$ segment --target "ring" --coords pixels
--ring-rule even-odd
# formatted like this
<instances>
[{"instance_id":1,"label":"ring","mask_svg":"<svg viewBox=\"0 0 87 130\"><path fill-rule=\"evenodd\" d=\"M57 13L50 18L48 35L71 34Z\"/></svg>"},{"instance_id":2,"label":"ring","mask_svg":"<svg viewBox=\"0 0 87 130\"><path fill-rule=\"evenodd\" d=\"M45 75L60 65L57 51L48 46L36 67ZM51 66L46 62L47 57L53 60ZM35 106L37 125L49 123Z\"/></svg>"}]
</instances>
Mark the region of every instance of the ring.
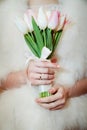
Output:
<instances>
[{"instance_id":1,"label":"ring","mask_svg":"<svg viewBox=\"0 0 87 130\"><path fill-rule=\"evenodd\" d=\"M40 80L42 80L42 77L40 75Z\"/></svg>"},{"instance_id":2,"label":"ring","mask_svg":"<svg viewBox=\"0 0 87 130\"><path fill-rule=\"evenodd\" d=\"M41 74L40 76L40 80L42 80L44 76L44 74Z\"/></svg>"}]
</instances>

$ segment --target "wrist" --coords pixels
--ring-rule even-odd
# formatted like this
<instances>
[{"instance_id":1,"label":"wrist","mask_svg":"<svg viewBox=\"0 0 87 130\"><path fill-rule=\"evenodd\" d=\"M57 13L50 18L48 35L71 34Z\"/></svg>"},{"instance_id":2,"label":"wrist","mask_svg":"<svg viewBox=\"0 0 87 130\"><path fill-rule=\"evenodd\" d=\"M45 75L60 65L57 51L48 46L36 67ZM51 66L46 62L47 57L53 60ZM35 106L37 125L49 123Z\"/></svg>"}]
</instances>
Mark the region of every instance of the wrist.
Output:
<instances>
[{"instance_id":1,"label":"wrist","mask_svg":"<svg viewBox=\"0 0 87 130\"><path fill-rule=\"evenodd\" d=\"M26 67L23 71L19 71L17 75L18 77L17 85L19 85L19 86L27 84L28 77L27 75L27 71Z\"/></svg>"},{"instance_id":2,"label":"wrist","mask_svg":"<svg viewBox=\"0 0 87 130\"><path fill-rule=\"evenodd\" d=\"M13 72L9 73L7 77L5 78L7 79L2 79L1 82L0 86L0 90L4 90L2 91L9 89L11 89L17 87L21 87L19 86L23 85L27 83L27 77L26 70L21 70L23 71Z\"/></svg>"},{"instance_id":3,"label":"wrist","mask_svg":"<svg viewBox=\"0 0 87 130\"><path fill-rule=\"evenodd\" d=\"M76 88L77 88L77 82L75 85L70 87L68 91L68 97L71 98L79 96L78 95Z\"/></svg>"},{"instance_id":4,"label":"wrist","mask_svg":"<svg viewBox=\"0 0 87 130\"><path fill-rule=\"evenodd\" d=\"M34 59L30 59L28 63L27 62L27 66L25 70L25 75L27 80L29 80L30 74L30 66L32 66L32 64L34 61Z\"/></svg>"}]
</instances>

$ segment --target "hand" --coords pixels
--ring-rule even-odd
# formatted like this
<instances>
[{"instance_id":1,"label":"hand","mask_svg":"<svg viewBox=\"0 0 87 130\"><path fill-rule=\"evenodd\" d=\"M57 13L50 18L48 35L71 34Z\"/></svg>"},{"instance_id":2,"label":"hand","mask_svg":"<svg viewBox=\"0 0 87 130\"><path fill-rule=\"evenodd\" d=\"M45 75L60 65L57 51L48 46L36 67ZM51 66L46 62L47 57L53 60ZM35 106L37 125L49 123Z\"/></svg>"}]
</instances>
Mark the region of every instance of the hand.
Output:
<instances>
[{"instance_id":1,"label":"hand","mask_svg":"<svg viewBox=\"0 0 87 130\"><path fill-rule=\"evenodd\" d=\"M28 78L30 81L32 85L40 85L45 84L43 85L50 84L53 82L55 75L54 77L55 73L55 69L58 69L60 67L55 63L53 63L46 60L44 61L37 60L39 61L32 61L34 60L30 61L30 63L28 67Z\"/></svg>"},{"instance_id":2,"label":"hand","mask_svg":"<svg viewBox=\"0 0 87 130\"><path fill-rule=\"evenodd\" d=\"M1 79L0 84L0 92L4 92L3 91L17 87L21 87L21 86L26 84L27 82L27 76L25 68L24 70L14 72L10 72L7 76L6 79Z\"/></svg>"},{"instance_id":3,"label":"hand","mask_svg":"<svg viewBox=\"0 0 87 130\"><path fill-rule=\"evenodd\" d=\"M64 86L58 86L58 85L54 87L50 90L48 91L53 95L48 97L42 98L40 98L36 99L36 102L41 106L47 109L51 110L55 110L62 109L65 105L67 101L68 97L69 89L67 88L62 87Z\"/></svg>"}]
</instances>

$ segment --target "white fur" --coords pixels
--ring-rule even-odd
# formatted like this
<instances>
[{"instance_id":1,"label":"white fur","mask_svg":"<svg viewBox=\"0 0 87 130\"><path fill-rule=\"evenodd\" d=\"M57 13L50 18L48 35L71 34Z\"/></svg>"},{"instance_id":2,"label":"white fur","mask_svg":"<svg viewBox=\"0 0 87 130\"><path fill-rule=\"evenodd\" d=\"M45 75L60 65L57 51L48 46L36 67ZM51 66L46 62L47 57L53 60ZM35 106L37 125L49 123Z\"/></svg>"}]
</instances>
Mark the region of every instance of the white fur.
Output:
<instances>
[{"instance_id":1,"label":"white fur","mask_svg":"<svg viewBox=\"0 0 87 130\"><path fill-rule=\"evenodd\" d=\"M56 111L52 111L46 110L39 106L35 103L35 99L38 95L38 87L34 88L29 85L31 84L27 84L27 85L11 90L9 90L0 95L0 130L63 130L67 130L73 128L79 128L79 130L86 130L87 128L87 95L71 99L68 102L64 109ZM86 25L87 21L86 10L87 2L84 0L65 0L63 6L64 6L64 10L72 19L72 20L75 24L65 31L58 48L57 54L60 59L59 58L59 63L61 67L61 69L57 77L56 82L57 82L63 85L72 86L77 80L82 78L87 75L87 52L86 50L87 46L86 37L87 29ZM24 0L18 1L20 0L2 0L0 5L0 39L0 78L4 78L9 72L19 70L25 67L25 48L27 48L24 42L22 34L18 32L15 25L14 24L14 19L16 15L22 15L22 14L27 7L26 2L28 2ZM3 12L4 8L5 6L5 12L4 10Z\"/></svg>"}]
</instances>

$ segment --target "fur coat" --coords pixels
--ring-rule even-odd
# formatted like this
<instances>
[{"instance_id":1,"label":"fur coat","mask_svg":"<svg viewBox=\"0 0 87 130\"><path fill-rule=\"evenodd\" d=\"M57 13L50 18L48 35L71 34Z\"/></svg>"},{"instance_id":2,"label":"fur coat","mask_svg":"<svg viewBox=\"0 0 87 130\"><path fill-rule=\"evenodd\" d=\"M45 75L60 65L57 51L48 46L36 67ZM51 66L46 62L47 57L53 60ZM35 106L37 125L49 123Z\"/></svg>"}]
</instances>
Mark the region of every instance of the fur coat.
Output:
<instances>
[{"instance_id":1,"label":"fur coat","mask_svg":"<svg viewBox=\"0 0 87 130\"><path fill-rule=\"evenodd\" d=\"M27 84L20 87L22 88L15 88L11 90L8 90L1 94L0 95L0 130L72 130L87 130L87 95L85 95L78 97L70 99L64 108L60 110L56 111L50 111L43 108L39 106L38 105L35 101L35 99L38 95L38 88L36 87L31 87L29 83ZM56 77L56 82L63 85L67 87L70 86L74 85L76 81L81 79L85 77L87 77L87 24L87 14L86 16L87 8L87 1L85 0L66 0L63 2L63 10L72 20L74 24L67 29L64 33L56 52L56 56L57 55L59 59L58 63L60 64L61 68ZM26 67L25 66L26 59L25 56L25 51L27 47L24 40L22 35L17 29L14 23L15 16L22 16L24 11L27 9L27 0L0 0L0 77L1 79L5 79L9 72L11 72L21 70Z\"/></svg>"}]
</instances>

